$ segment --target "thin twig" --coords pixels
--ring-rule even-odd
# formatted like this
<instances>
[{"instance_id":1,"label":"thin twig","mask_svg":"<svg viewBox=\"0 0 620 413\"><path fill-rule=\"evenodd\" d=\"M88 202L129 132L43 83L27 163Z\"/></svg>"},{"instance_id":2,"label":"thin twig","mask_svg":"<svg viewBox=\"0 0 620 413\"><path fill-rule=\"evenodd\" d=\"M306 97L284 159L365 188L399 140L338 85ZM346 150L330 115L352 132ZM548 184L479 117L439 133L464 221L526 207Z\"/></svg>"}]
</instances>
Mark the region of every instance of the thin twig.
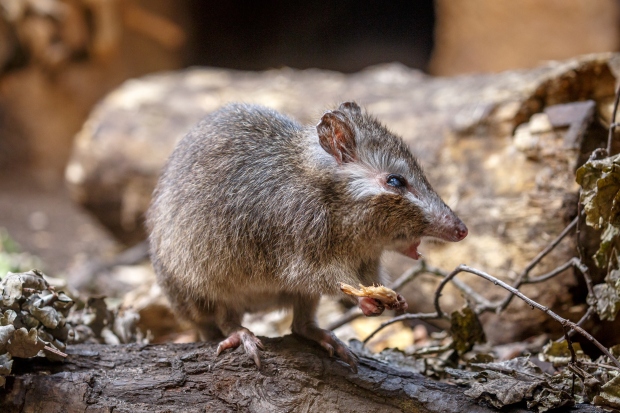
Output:
<instances>
[{"instance_id":1,"label":"thin twig","mask_svg":"<svg viewBox=\"0 0 620 413\"><path fill-rule=\"evenodd\" d=\"M600 363L583 361L579 360L577 364L587 366L601 368L620 371L620 368L618 367Z\"/></svg>"},{"instance_id":2,"label":"thin twig","mask_svg":"<svg viewBox=\"0 0 620 413\"><path fill-rule=\"evenodd\" d=\"M556 238L527 265L523 271L524 277L526 277L533 268L549 253L564 239L577 224L579 218L575 217Z\"/></svg>"},{"instance_id":3,"label":"thin twig","mask_svg":"<svg viewBox=\"0 0 620 413\"><path fill-rule=\"evenodd\" d=\"M61 357L66 358L68 355L65 353L53 347L45 345L44 350L48 351L52 353Z\"/></svg>"},{"instance_id":4,"label":"thin twig","mask_svg":"<svg viewBox=\"0 0 620 413\"><path fill-rule=\"evenodd\" d=\"M394 283L392 289L396 290L406 283L410 281L416 276L423 273L428 273L446 278L447 274L446 272L437 268L430 266L422 259L419 266L414 267L407 272L403 273ZM452 279L453 285L461 291L470 299L476 303L478 308L490 308L492 303L472 289L469 285L457 279ZM403 314L383 323L372 332L363 342L365 343L369 340L381 330L386 327L396 322L413 319L434 319L439 318L436 313L421 313L417 314ZM337 328L346 323L362 315L361 311L356 306L346 313L340 319L328 326L330 330ZM349 318L348 313L356 313L356 316ZM418 269L420 272L413 272ZM409 277L410 271L412 275Z\"/></svg>"},{"instance_id":5,"label":"thin twig","mask_svg":"<svg viewBox=\"0 0 620 413\"><path fill-rule=\"evenodd\" d=\"M595 311L594 307L591 306L590 305L584 314L581 318L576 324L580 326L581 326L593 315ZM576 333L572 329L568 332L568 336L571 337ZM563 336L556 340L557 343L561 342L566 338Z\"/></svg>"},{"instance_id":6,"label":"thin twig","mask_svg":"<svg viewBox=\"0 0 620 413\"><path fill-rule=\"evenodd\" d=\"M527 284L531 284L543 282L561 273L567 269L571 267L575 267L579 268L581 263L577 257L574 257L565 263L557 267L553 270L549 272L532 278L528 278Z\"/></svg>"},{"instance_id":7,"label":"thin twig","mask_svg":"<svg viewBox=\"0 0 620 413\"><path fill-rule=\"evenodd\" d=\"M607 156L611 156L612 144L616 126L616 116L620 99L620 83L616 89L616 93L613 107L612 116L610 123L608 135L607 149Z\"/></svg>"},{"instance_id":8,"label":"thin twig","mask_svg":"<svg viewBox=\"0 0 620 413\"><path fill-rule=\"evenodd\" d=\"M334 330L362 316L363 314L360 308L355 306L349 309L336 320L325 327L328 330Z\"/></svg>"},{"instance_id":9,"label":"thin twig","mask_svg":"<svg viewBox=\"0 0 620 413\"><path fill-rule=\"evenodd\" d=\"M440 346L431 346L422 348L411 353L411 356L421 356L429 354L441 353L451 349L452 347L452 343L451 343Z\"/></svg>"},{"instance_id":10,"label":"thin twig","mask_svg":"<svg viewBox=\"0 0 620 413\"><path fill-rule=\"evenodd\" d=\"M406 320L419 319L435 319L439 318L438 313L418 313L414 314L408 313L393 318L384 322L367 337L363 341L364 345L381 330L386 327L394 323Z\"/></svg>"},{"instance_id":11,"label":"thin twig","mask_svg":"<svg viewBox=\"0 0 620 413\"><path fill-rule=\"evenodd\" d=\"M421 260L418 265L416 265L405 271L390 285L390 288L396 291L403 287L403 286L407 284L419 275L423 273L428 271L425 260Z\"/></svg>"},{"instance_id":12,"label":"thin twig","mask_svg":"<svg viewBox=\"0 0 620 413\"><path fill-rule=\"evenodd\" d=\"M572 341L569 336L568 333L572 330L567 326L563 326L564 333L564 337L567 342L567 346L569 350L571 356L571 360L570 362L574 364L577 360Z\"/></svg>"},{"instance_id":13,"label":"thin twig","mask_svg":"<svg viewBox=\"0 0 620 413\"><path fill-rule=\"evenodd\" d=\"M420 275L426 273L438 276L445 277L448 273L434 266L429 266L425 260L421 260L418 265L413 266L407 270L390 285L389 288L397 291L404 286ZM469 298L476 303L478 307L483 308L492 306L491 302L479 294L468 285L460 280L454 278L453 282L454 286L461 291ZM359 307L352 307L336 320L325 327L329 330L334 330L362 316L363 314Z\"/></svg>"},{"instance_id":14,"label":"thin twig","mask_svg":"<svg viewBox=\"0 0 620 413\"><path fill-rule=\"evenodd\" d=\"M528 277L531 270L547 255L568 235L573 228L577 226L578 220L578 216L569 223L562 232L544 249L533 259L530 262L518 276L516 280L513 284L514 288L519 288L522 284L527 282ZM496 312L501 312L509 305L513 297L514 296L510 294L495 308Z\"/></svg>"},{"instance_id":15,"label":"thin twig","mask_svg":"<svg viewBox=\"0 0 620 413\"><path fill-rule=\"evenodd\" d=\"M445 316L439 305L439 298L441 295L441 291L446 284L454 277L461 272L467 272L476 275L489 281L507 290L524 301L533 308L536 308L545 313L557 321L561 323L563 327L568 327L574 330L583 336L591 342L617 366L620 367L620 362L600 343L592 336L575 323L561 317L548 308L527 297L518 290L498 279L482 271L463 265L459 265L456 269L449 274L440 284L435 295L435 306L438 316Z\"/></svg>"},{"instance_id":16,"label":"thin twig","mask_svg":"<svg viewBox=\"0 0 620 413\"><path fill-rule=\"evenodd\" d=\"M588 290L588 294L592 299L596 300L596 297L594 293L592 280L589 274L589 268L579 260L579 264L574 267L575 268L579 270L581 272L585 282Z\"/></svg>"},{"instance_id":17,"label":"thin twig","mask_svg":"<svg viewBox=\"0 0 620 413\"><path fill-rule=\"evenodd\" d=\"M452 280L452 284L458 289L469 299L477 304L477 308L489 308L494 305L485 297L476 292L475 290L466 283L456 278ZM426 270L425 272L431 274L439 276L445 278L448 274L447 272L438 268L429 265L425 262L421 265L423 265Z\"/></svg>"},{"instance_id":18,"label":"thin twig","mask_svg":"<svg viewBox=\"0 0 620 413\"><path fill-rule=\"evenodd\" d=\"M452 280L452 284L457 288L472 301L476 303L476 312L478 314L480 314L484 308L493 308L493 303L483 296L479 294L475 291L467 284L456 278ZM479 312L477 309L481 309Z\"/></svg>"}]
</instances>

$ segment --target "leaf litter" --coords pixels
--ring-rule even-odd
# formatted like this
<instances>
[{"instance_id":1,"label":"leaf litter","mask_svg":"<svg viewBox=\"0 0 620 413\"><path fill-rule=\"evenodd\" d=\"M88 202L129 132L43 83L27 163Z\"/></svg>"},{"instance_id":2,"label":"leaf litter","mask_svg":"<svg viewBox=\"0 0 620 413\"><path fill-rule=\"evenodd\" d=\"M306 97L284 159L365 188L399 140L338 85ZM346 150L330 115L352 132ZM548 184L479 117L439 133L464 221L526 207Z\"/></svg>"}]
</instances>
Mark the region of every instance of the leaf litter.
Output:
<instances>
[{"instance_id":1,"label":"leaf litter","mask_svg":"<svg viewBox=\"0 0 620 413\"><path fill-rule=\"evenodd\" d=\"M62 361L66 356L65 351L67 344L84 343L96 343L115 344L144 341L144 337L136 326L139 319L138 314L130 310L121 311L108 309L103 297L91 297L84 303L74 299L62 291L57 291L45 280L43 272L36 270L19 273L8 272L0 284L0 388L5 385L7 376L11 373L13 358L21 358L44 357L53 361Z\"/></svg>"}]
</instances>

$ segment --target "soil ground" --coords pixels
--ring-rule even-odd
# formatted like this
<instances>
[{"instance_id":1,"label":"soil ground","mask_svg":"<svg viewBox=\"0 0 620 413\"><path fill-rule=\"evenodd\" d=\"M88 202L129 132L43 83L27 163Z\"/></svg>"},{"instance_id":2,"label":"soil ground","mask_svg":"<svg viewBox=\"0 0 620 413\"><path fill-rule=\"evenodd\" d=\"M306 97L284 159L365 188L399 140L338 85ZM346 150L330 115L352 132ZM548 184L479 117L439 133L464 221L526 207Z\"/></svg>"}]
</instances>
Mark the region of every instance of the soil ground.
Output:
<instances>
[{"instance_id":1,"label":"soil ground","mask_svg":"<svg viewBox=\"0 0 620 413\"><path fill-rule=\"evenodd\" d=\"M18 172L4 173L0 174L0 228L5 228L12 239L18 243L22 252L27 252L39 257L42 262L41 270L54 277L62 277L69 273L71 269L80 263L95 258L106 258L121 248L104 227L95 220L89 213L82 209L69 198L68 193L62 184L44 186L28 174Z\"/></svg>"}]
</instances>

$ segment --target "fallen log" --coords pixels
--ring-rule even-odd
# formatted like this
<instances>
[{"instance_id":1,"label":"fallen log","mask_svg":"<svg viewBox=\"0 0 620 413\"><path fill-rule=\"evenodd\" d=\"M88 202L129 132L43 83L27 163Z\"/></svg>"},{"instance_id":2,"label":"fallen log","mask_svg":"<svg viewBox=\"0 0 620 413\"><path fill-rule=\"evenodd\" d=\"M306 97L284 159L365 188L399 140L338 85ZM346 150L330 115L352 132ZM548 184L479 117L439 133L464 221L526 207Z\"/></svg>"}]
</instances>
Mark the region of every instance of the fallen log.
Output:
<instances>
[{"instance_id":1,"label":"fallen log","mask_svg":"<svg viewBox=\"0 0 620 413\"><path fill-rule=\"evenodd\" d=\"M368 357L359 352L360 364L358 374L353 373L346 364L335 358L330 358L320 347L290 335L280 338L264 338L263 366L260 372L241 350L226 353L215 359L215 343L168 344L162 345L74 345L67 349L68 356L64 363L51 363L43 359L17 360L14 366L15 375L8 378L5 390L0 390L0 411L7 413L20 412L72 413L77 412L210 412L231 411L254 412L443 412L494 412L493 408L480 405L463 394L463 388L435 381L401 367ZM602 410L588 405L578 405L571 412L602 412ZM501 411L526 412L522 405Z\"/></svg>"}]
</instances>

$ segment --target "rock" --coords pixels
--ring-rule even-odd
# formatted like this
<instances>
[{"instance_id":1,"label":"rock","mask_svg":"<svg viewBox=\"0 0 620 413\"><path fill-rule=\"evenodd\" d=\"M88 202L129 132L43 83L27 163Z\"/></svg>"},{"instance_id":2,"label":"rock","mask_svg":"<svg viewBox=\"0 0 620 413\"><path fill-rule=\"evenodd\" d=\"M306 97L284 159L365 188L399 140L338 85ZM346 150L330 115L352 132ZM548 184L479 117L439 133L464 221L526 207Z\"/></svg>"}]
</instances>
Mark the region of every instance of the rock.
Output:
<instances>
[{"instance_id":1,"label":"rock","mask_svg":"<svg viewBox=\"0 0 620 413\"><path fill-rule=\"evenodd\" d=\"M551 123L547 114L543 113L535 113L530 119L529 124L529 128L530 132L534 134L538 134L552 131L553 127Z\"/></svg>"},{"instance_id":2,"label":"rock","mask_svg":"<svg viewBox=\"0 0 620 413\"><path fill-rule=\"evenodd\" d=\"M433 265L450 270L463 262L509 281L555 237L576 213L575 166L605 138L605 128L584 114L574 129L588 133L567 134L567 129L543 120L542 112L555 105L591 100L598 113L608 116L613 98L617 55L604 54L548 64L531 70L451 78L434 78L396 64L376 66L351 75L315 70L298 71L289 69L255 72L197 68L154 75L128 81L100 102L79 134L65 175L73 198L89 209L120 238L131 243L143 238L142 219L159 171L177 140L206 113L230 101L257 102L293 116L302 122L315 123L322 111L341 100L356 100L406 140L420 159L435 189L468 225L471 234L462 243L422 246L422 252ZM525 311L522 303L514 301L503 316L487 316L487 336L494 342L510 342L549 325L560 331L544 314ZM570 289L578 283L570 270L547 282L544 287L525 286L523 292L559 312L575 303ZM424 275L404 290L413 311L431 311L436 279ZM569 240L556 249L536 270L541 273L556 267L574 255L574 244ZM477 278L462 277L491 300L503 297L506 293ZM395 276L413 262L409 260L389 253L386 264ZM441 305L454 309L462 304L458 294L445 294ZM567 136L573 141L567 147Z\"/></svg>"}]
</instances>

